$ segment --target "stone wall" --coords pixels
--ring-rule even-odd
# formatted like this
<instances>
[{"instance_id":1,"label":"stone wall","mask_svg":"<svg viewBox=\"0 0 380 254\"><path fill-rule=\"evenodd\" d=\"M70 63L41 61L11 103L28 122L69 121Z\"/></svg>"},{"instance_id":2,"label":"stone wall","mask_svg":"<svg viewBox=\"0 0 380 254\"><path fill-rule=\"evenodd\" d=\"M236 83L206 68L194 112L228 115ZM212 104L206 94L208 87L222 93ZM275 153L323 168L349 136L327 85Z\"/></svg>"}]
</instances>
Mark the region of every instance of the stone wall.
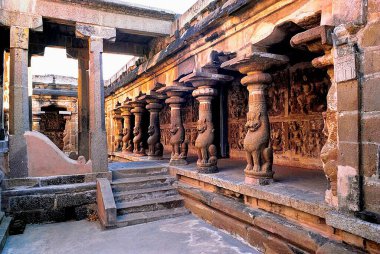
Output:
<instances>
[{"instance_id":1,"label":"stone wall","mask_svg":"<svg viewBox=\"0 0 380 254\"><path fill-rule=\"evenodd\" d=\"M91 215L96 213L96 177L103 177L108 178L111 176L108 173L100 174L74 175L70 176L44 177L16 179L7 179L2 182L2 210L8 215L14 218L13 226L15 230L21 230L27 223L59 222L74 219L79 220L84 219Z\"/></svg>"}]
</instances>

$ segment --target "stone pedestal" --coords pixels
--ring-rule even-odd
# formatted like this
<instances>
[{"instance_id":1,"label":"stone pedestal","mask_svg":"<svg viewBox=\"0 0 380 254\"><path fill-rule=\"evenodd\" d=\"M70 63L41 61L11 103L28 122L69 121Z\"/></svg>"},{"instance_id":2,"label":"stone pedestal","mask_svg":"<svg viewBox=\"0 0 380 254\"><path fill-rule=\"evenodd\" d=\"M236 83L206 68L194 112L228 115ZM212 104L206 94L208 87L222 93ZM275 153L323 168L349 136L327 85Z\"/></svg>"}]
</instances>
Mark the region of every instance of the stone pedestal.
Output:
<instances>
[{"instance_id":1,"label":"stone pedestal","mask_svg":"<svg viewBox=\"0 0 380 254\"><path fill-rule=\"evenodd\" d=\"M189 163L187 161L188 145L185 141L185 130L183 125L181 108L186 101L183 97L188 93L192 91L195 88L185 86L178 82L175 82L175 84L171 86L165 87L158 90L157 92L161 93L165 93L168 97L165 102L170 105L171 111L171 123L170 132L171 134L170 143L172 147L171 159L169 164L173 166L187 165Z\"/></svg>"},{"instance_id":2,"label":"stone pedestal","mask_svg":"<svg viewBox=\"0 0 380 254\"><path fill-rule=\"evenodd\" d=\"M129 103L131 101L128 97L124 102L122 106L120 107L121 113L122 118L123 116L124 124L123 130L122 145L122 151L125 152L133 152L132 133L132 117L133 115L131 111L132 107Z\"/></svg>"},{"instance_id":3,"label":"stone pedestal","mask_svg":"<svg viewBox=\"0 0 380 254\"><path fill-rule=\"evenodd\" d=\"M135 125L133 131L134 138L133 139L133 147L134 145L133 153L138 156L145 156L146 154L143 141L143 136L144 134L142 128L142 119L143 115L145 112L145 108L146 102L142 100L138 100L136 97L136 100L131 102L132 110L130 111L134 114L135 118Z\"/></svg>"},{"instance_id":4,"label":"stone pedestal","mask_svg":"<svg viewBox=\"0 0 380 254\"><path fill-rule=\"evenodd\" d=\"M323 56L313 59L312 63L315 68L326 68L331 81L331 85L327 97L327 111L323 113L324 119L324 128L323 132L327 136L327 140L321 151L321 158L325 175L329 182L329 186L325 194L325 201L329 204L336 207L338 206L337 187L338 158L337 133L337 124L338 120L337 107L337 87L334 76L334 60L332 50L332 37L333 27L329 26L320 26L308 30L302 33L295 35L291 40L292 47L299 47L321 55Z\"/></svg>"},{"instance_id":5,"label":"stone pedestal","mask_svg":"<svg viewBox=\"0 0 380 254\"><path fill-rule=\"evenodd\" d=\"M24 137L24 133L30 130L29 103L28 90L28 55L29 33L29 28L12 26L10 29L10 65L9 108L9 157L10 177L25 177L28 175L26 142Z\"/></svg>"},{"instance_id":6,"label":"stone pedestal","mask_svg":"<svg viewBox=\"0 0 380 254\"><path fill-rule=\"evenodd\" d=\"M224 82L232 80L232 78L225 75L217 74L217 67L211 67L201 71L196 71L180 80L182 82L190 82L196 89L192 94L199 102L199 118L197 126L198 135L195 144L197 151L198 158L197 163L197 168L199 173L214 173L218 172L217 161L217 149L214 143L213 145L215 132L212 116L212 105L211 103L214 97L218 95L218 92L216 88L219 82Z\"/></svg>"},{"instance_id":7,"label":"stone pedestal","mask_svg":"<svg viewBox=\"0 0 380 254\"><path fill-rule=\"evenodd\" d=\"M247 76L242 79L241 83L246 86L249 92L249 109L247 117L246 127L248 131L244 140L244 149L246 153L247 165L245 169L245 182L251 184L265 185L273 182L273 178L274 172L272 171L273 157L273 151L270 144L270 126L265 97L266 97L266 88L272 81L271 75L263 72L272 67L285 64L289 59L285 56L267 53L268 52L258 52L254 47L249 47L244 54L222 64L222 68L237 70Z\"/></svg>"},{"instance_id":8,"label":"stone pedestal","mask_svg":"<svg viewBox=\"0 0 380 254\"><path fill-rule=\"evenodd\" d=\"M112 115L114 127L113 129L114 133L113 138L113 150L114 152L118 152L122 150L123 140L122 142L123 134L123 127L122 125L123 121L123 117L121 116L121 112L120 105L116 105L118 106L113 110Z\"/></svg>"},{"instance_id":9,"label":"stone pedestal","mask_svg":"<svg viewBox=\"0 0 380 254\"><path fill-rule=\"evenodd\" d=\"M158 160L162 159L164 147L160 141L161 137L160 127L159 114L163 107L162 103L166 96L159 94L154 91L152 91L150 95L144 95L138 99L145 100L147 103L146 108L150 114L150 123L148 129L148 133L149 137L147 141L148 145L148 160Z\"/></svg>"}]
</instances>

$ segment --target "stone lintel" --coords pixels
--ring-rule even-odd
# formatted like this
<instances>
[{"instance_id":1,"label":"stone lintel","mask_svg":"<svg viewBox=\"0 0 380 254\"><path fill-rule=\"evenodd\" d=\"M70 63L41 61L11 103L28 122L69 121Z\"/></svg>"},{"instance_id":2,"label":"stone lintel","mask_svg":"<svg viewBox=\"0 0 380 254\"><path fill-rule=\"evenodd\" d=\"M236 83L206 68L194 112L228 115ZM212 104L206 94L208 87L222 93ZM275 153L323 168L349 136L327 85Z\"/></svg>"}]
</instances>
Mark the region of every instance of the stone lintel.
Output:
<instances>
[{"instance_id":1,"label":"stone lintel","mask_svg":"<svg viewBox=\"0 0 380 254\"><path fill-rule=\"evenodd\" d=\"M292 47L303 49L306 49L312 52L319 53L324 53L324 51L331 49L333 44L332 36L334 28L333 26L322 25L324 26L319 26L297 34L293 36L290 42Z\"/></svg>"},{"instance_id":2,"label":"stone lintel","mask_svg":"<svg viewBox=\"0 0 380 254\"><path fill-rule=\"evenodd\" d=\"M35 30L42 31L43 27L43 23L42 16L28 13L23 13L19 12L0 9L0 25L5 26L12 27L10 26L15 26L32 29Z\"/></svg>"},{"instance_id":3,"label":"stone lintel","mask_svg":"<svg viewBox=\"0 0 380 254\"><path fill-rule=\"evenodd\" d=\"M260 71L264 71L272 67L276 66L280 66L286 64L289 60L287 56L275 54L264 52L251 51L241 56L239 56L223 63L221 66L221 68L232 70L237 70L242 73L246 74L250 72Z\"/></svg>"},{"instance_id":4,"label":"stone lintel","mask_svg":"<svg viewBox=\"0 0 380 254\"><path fill-rule=\"evenodd\" d=\"M112 40L116 39L116 28L98 26L96 25L92 25L80 23L76 23L75 33L78 38L96 38L108 40Z\"/></svg>"}]
</instances>

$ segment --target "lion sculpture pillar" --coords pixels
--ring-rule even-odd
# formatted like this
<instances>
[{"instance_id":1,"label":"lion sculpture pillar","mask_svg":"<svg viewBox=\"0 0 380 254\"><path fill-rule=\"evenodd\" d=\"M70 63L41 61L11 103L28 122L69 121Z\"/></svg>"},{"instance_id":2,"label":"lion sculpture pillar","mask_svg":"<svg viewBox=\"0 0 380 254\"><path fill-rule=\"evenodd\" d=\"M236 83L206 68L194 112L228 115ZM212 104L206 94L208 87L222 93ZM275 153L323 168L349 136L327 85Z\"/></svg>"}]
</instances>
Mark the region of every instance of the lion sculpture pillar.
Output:
<instances>
[{"instance_id":1,"label":"lion sculpture pillar","mask_svg":"<svg viewBox=\"0 0 380 254\"><path fill-rule=\"evenodd\" d=\"M143 141L142 119L145 109L146 102L141 100L136 99L130 103L133 108L131 111L134 114L135 118L135 125L133 131L134 138L133 139L133 153L138 156L145 156L146 154Z\"/></svg>"},{"instance_id":2,"label":"lion sculpture pillar","mask_svg":"<svg viewBox=\"0 0 380 254\"><path fill-rule=\"evenodd\" d=\"M244 50L237 57L222 64L222 68L237 70L246 76L241 80L242 85L247 86L249 93L249 110L247 114L247 120L246 125L247 133L244 140L244 148L246 155L247 165L245 169L245 182L251 184L263 185L270 184L273 180L274 171L272 171L273 157L273 152L270 140L270 131L269 118L266 103L266 88L272 81L271 75L263 72L273 67L286 64L289 60L286 56L268 53L261 48L257 48L251 45Z\"/></svg>"},{"instance_id":3,"label":"lion sculpture pillar","mask_svg":"<svg viewBox=\"0 0 380 254\"><path fill-rule=\"evenodd\" d=\"M173 166L188 165L187 159L188 145L185 139L185 131L182 120L182 114L181 109L186 101L183 97L194 89L194 88L182 85L180 82L175 82L174 85L161 88L157 92L166 94L168 97L165 102L170 105L171 113L171 121L170 134L171 132L170 144L172 148L171 158L169 164Z\"/></svg>"},{"instance_id":4,"label":"lion sculpture pillar","mask_svg":"<svg viewBox=\"0 0 380 254\"><path fill-rule=\"evenodd\" d=\"M131 99L127 98L124 102L122 107L120 108L121 112L121 116L123 117L124 123L122 143L122 151L125 152L133 152L132 134L132 119L133 115L131 111L132 107L130 104Z\"/></svg>"},{"instance_id":5,"label":"lion sculpture pillar","mask_svg":"<svg viewBox=\"0 0 380 254\"><path fill-rule=\"evenodd\" d=\"M214 173L218 172L217 161L217 148L214 143L215 131L212 116L212 99L218 95L217 85L223 82L231 81L232 77L226 75L218 74L217 67L213 65L209 65L186 76L179 81L184 82L190 82L196 89L192 94L199 102L199 118L197 128L198 135L195 142L195 147L197 151L198 158L197 163L197 169L199 173Z\"/></svg>"}]
</instances>

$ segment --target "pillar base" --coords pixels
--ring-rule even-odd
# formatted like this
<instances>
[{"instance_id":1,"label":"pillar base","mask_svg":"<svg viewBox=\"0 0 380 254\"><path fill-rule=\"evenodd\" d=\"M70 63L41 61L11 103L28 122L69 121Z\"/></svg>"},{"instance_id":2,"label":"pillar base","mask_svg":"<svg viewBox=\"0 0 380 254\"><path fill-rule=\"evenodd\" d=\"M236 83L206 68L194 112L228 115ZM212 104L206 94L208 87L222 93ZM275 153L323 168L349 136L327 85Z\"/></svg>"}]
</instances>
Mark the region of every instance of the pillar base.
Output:
<instances>
[{"instance_id":1,"label":"pillar base","mask_svg":"<svg viewBox=\"0 0 380 254\"><path fill-rule=\"evenodd\" d=\"M259 185L268 185L274 182L273 178L257 178L249 176L246 175L245 178L245 182L246 184Z\"/></svg>"},{"instance_id":2,"label":"pillar base","mask_svg":"<svg viewBox=\"0 0 380 254\"><path fill-rule=\"evenodd\" d=\"M171 159L169 163L170 166L181 166L188 165L188 162L184 159Z\"/></svg>"},{"instance_id":3,"label":"pillar base","mask_svg":"<svg viewBox=\"0 0 380 254\"><path fill-rule=\"evenodd\" d=\"M219 171L218 167L216 166L199 166L198 164L197 168L197 172L203 174L207 174L218 173Z\"/></svg>"},{"instance_id":4,"label":"pillar base","mask_svg":"<svg viewBox=\"0 0 380 254\"><path fill-rule=\"evenodd\" d=\"M10 135L9 138L9 165L10 173L9 173L11 178L16 178L27 177L28 175L28 165L27 148L26 141L23 135Z\"/></svg>"}]
</instances>

